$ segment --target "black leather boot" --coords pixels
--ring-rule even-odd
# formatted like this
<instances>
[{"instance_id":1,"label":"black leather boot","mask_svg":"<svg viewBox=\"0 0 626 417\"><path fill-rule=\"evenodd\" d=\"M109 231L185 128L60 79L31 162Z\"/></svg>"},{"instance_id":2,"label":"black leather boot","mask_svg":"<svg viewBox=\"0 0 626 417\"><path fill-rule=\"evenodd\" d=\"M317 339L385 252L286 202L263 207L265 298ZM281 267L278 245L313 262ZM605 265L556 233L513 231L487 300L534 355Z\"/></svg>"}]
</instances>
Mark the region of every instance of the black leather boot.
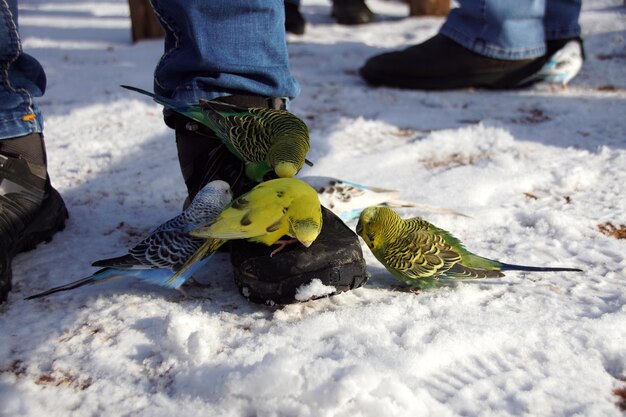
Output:
<instances>
[{"instance_id":1,"label":"black leather boot","mask_svg":"<svg viewBox=\"0 0 626 417\"><path fill-rule=\"evenodd\" d=\"M37 132L29 135L13 139L0 140L0 302L4 302L11 287L12 272L11 267L12 260L18 253L32 249L42 242L48 242L56 232L63 229L68 214L61 196L51 185L46 169L46 158L42 135Z\"/></svg>"},{"instance_id":2,"label":"black leather boot","mask_svg":"<svg viewBox=\"0 0 626 417\"><path fill-rule=\"evenodd\" d=\"M425 42L400 51L386 53L369 58L360 70L361 75L369 84L410 89L439 90L479 87L504 89L518 87L520 82L538 71L547 60L543 57L535 59L515 60L503 60L486 57L470 51L442 34L438 34Z\"/></svg>"},{"instance_id":3,"label":"black leather boot","mask_svg":"<svg viewBox=\"0 0 626 417\"><path fill-rule=\"evenodd\" d=\"M284 2L285 12L285 28L286 32L291 33L298 35L304 34L306 25L306 22L304 18L299 9L299 5L286 1Z\"/></svg>"},{"instance_id":4,"label":"black leather boot","mask_svg":"<svg viewBox=\"0 0 626 417\"><path fill-rule=\"evenodd\" d=\"M331 14L339 24L348 25L355 25L373 22L374 16L370 9L366 5L364 0L333 0Z\"/></svg>"}]
</instances>

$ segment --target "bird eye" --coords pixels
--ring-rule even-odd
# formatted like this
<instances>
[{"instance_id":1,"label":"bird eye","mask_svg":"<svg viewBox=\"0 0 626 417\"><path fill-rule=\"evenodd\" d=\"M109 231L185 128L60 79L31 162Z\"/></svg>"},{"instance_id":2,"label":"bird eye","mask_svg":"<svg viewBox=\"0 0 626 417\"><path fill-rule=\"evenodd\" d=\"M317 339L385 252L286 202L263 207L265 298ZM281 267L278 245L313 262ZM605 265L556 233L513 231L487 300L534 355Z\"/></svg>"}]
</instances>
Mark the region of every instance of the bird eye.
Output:
<instances>
[{"instance_id":1,"label":"bird eye","mask_svg":"<svg viewBox=\"0 0 626 417\"><path fill-rule=\"evenodd\" d=\"M372 233L366 233L368 240L372 242L374 241L374 234Z\"/></svg>"}]
</instances>

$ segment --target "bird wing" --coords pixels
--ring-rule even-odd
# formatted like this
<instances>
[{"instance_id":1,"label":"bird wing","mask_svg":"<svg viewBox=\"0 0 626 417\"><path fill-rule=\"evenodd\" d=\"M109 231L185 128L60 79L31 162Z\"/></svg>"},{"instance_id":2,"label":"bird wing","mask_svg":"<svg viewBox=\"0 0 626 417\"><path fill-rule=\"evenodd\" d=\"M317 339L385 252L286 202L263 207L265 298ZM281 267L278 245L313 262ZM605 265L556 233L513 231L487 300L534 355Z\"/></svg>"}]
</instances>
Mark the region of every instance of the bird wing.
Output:
<instances>
[{"instance_id":1,"label":"bird wing","mask_svg":"<svg viewBox=\"0 0 626 417\"><path fill-rule=\"evenodd\" d=\"M273 110L258 108L247 109L207 100L201 100L200 104L207 119L207 124L227 145L232 151L241 156L244 161L259 162L265 160L271 141L270 130L263 116Z\"/></svg>"},{"instance_id":2,"label":"bird wing","mask_svg":"<svg viewBox=\"0 0 626 417\"><path fill-rule=\"evenodd\" d=\"M358 214L365 207L383 204L387 201L398 198L399 194L396 190L392 190L365 186L335 178L329 177L305 177L301 179L306 182L316 189L321 203L326 207L341 217L343 213L350 213L354 212Z\"/></svg>"},{"instance_id":3,"label":"bird wing","mask_svg":"<svg viewBox=\"0 0 626 417\"><path fill-rule=\"evenodd\" d=\"M427 230L413 230L406 233L401 233L401 237L388 245L385 254L385 262L392 268L404 276L411 279L419 279L439 276L444 274L453 266L461 260L460 256L441 236L431 233Z\"/></svg>"},{"instance_id":4,"label":"bird wing","mask_svg":"<svg viewBox=\"0 0 626 417\"><path fill-rule=\"evenodd\" d=\"M206 236L222 239L237 239L250 238L262 236L282 230L286 231L285 227L286 223L285 211L285 207L279 204L274 203L255 208L240 210L231 210L223 212L218 218L206 231Z\"/></svg>"},{"instance_id":5,"label":"bird wing","mask_svg":"<svg viewBox=\"0 0 626 417\"><path fill-rule=\"evenodd\" d=\"M152 269L165 268L175 271L179 270L192 254L194 254L203 243L203 239L189 236L182 230L157 230L145 239L130 249L127 255L115 258L100 260L93 263L93 266L104 267L118 269Z\"/></svg>"}]
</instances>

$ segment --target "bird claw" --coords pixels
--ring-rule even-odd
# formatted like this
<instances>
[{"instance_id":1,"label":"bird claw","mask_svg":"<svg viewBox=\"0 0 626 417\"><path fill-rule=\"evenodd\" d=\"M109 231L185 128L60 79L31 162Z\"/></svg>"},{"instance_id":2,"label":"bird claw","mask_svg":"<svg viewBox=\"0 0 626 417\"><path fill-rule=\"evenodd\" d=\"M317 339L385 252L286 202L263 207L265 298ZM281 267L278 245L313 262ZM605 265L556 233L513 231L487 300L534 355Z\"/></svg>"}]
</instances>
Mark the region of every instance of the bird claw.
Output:
<instances>
[{"instance_id":1,"label":"bird claw","mask_svg":"<svg viewBox=\"0 0 626 417\"><path fill-rule=\"evenodd\" d=\"M416 294L420 293L422 289L418 287L414 286L406 285L395 285L391 287L392 290L402 292L408 293L412 293Z\"/></svg>"},{"instance_id":2,"label":"bird claw","mask_svg":"<svg viewBox=\"0 0 626 417\"><path fill-rule=\"evenodd\" d=\"M297 242L297 239L293 239L283 240L277 240L277 241L273 243L278 245L279 246L270 253L270 257L272 257L284 249L287 245L292 244Z\"/></svg>"}]
</instances>

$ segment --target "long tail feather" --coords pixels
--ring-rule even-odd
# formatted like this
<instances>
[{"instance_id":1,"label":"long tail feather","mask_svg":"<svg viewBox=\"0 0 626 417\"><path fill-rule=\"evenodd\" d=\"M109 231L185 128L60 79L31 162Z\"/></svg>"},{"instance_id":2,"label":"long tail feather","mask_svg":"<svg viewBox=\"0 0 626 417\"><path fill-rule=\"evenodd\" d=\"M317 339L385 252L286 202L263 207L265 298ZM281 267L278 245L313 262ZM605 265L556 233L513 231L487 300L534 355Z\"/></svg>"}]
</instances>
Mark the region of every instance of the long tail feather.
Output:
<instances>
[{"instance_id":1,"label":"long tail feather","mask_svg":"<svg viewBox=\"0 0 626 417\"><path fill-rule=\"evenodd\" d=\"M194 265L197 266L201 265L201 262L212 256L213 254L226 241L222 240L209 238L202 245L183 265L172 277L168 279L167 283L179 282L182 277L191 276L195 271ZM187 280L186 277L183 282Z\"/></svg>"},{"instance_id":2,"label":"long tail feather","mask_svg":"<svg viewBox=\"0 0 626 417\"><path fill-rule=\"evenodd\" d=\"M153 93L136 87L125 85L119 85L123 88L140 93L141 94L146 95L154 99L158 103L177 112L181 113L185 115L191 110L191 106L157 95Z\"/></svg>"},{"instance_id":3,"label":"long tail feather","mask_svg":"<svg viewBox=\"0 0 626 417\"><path fill-rule=\"evenodd\" d=\"M497 278L502 277L505 275L498 270L466 267L460 264L455 264L450 270L446 272L445 276L450 278L461 279L474 279Z\"/></svg>"},{"instance_id":4,"label":"long tail feather","mask_svg":"<svg viewBox=\"0 0 626 417\"><path fill-rule=\"evenodd\" d=\"M418 208L418 209L435 213L447 214L464 217L470 218L472 217L463 213L450 209L442 207L433 206L428 204L416 203L410 201L395 199L384 203L383 205L388 207L395 208Z\"/></svg>"},{"instance_id":5,"label":"long tail feather","mask_svg":"<svg viewBox=\"0 0 626 417\"><path fill-rule=\"evenodd\" d=\"M61 286L55 287L40 293L38 293L28 297L25 297L25 300L29 300L43 297L59 292L67 291L87 285L89 285L117 278L120 275L112 270L104 268L97 272L93 275L67 284Z\"/></svg>"},{"instance_id":6,"label":"long tail feather","mask_svg":"<svg viewBox=\"0 0 626 417\"><path fill-rule=\"evenodd\" d=\"M500 263L501 270L509 270L528 271L532 271L555 272L561 271L576 272L583 272L582 269L575 268L555 267L540 267L520 265L510 264L504 263Z\"/></svg>"}]
</instances>

